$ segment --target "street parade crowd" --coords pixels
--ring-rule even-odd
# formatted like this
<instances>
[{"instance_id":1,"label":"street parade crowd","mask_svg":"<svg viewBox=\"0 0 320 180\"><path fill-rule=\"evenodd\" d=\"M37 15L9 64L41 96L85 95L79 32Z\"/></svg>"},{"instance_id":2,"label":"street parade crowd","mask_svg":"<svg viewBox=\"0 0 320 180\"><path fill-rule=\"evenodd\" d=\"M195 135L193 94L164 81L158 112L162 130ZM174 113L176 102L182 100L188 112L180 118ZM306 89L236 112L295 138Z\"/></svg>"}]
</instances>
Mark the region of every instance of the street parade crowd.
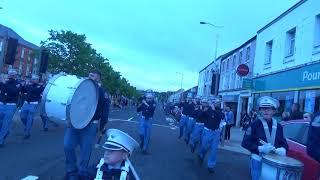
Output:
<instances>
[{"instance_id":1,"label":"street parade crowd","mask_svg":"<svg viewBox=\"0 0 320 180\"><path fill-rule=\"evenodd\" d=\"M93 69L88 75L88 79L92 80L98 91L98 102L93 116L83 128L77 128L69 123L65 129L64 145L66 172L65 180L110 179L140 179L128 158L139 145L143 154L148 154L153 118L156 106L154 94L150 90L137 102L137 110L140 119L138 129L140 144L126 133L116 129L107 129L106 125L108 121L109 109L111 102L110 97L101 84L101 72ZM235 118L232 109L225 104L222 110L220 103L197 97L188 96L185 101L181 100L176 111L180 114L179 125L179 134L178 138L184 140L191 152L195 153L201 165L208 155L206 165L210 174L214 173L217 162L218 148L221 141L230 141L231 135L230 129L235 123ZM8 72L8 77L0 82L0 147L4 147L5 141L9 134L14 115L17 109L20 108L20 119L24 126L24 139L30 139L35 112L39 111L43 122L43 130L48 131L48 118L41 104L46 83L43 79L41 82L39 76L33 74L30 80L20 81L16 80L17 72L11 68ZM279 105L278 100L268 96L263 96L258 99L257 103L258 113L252 113L249 121L244 121L243 125L245 132L241 146L251 152L250 161L250 172L253 180L259 180L262 176L262 158L266 155L274 155L286 157L289 148L281 125L273 118ZM320 118L319 113L309 117L311 121L307 150L308 154L319 162ZM106 135L106 139L102 146L105 152L96 166L88 167L91 154L98 134L100 138ZM121 97L115 106L124 106L134 103ZM77 158L76 148L81 147Z\"/></svg>"}]
</instances>

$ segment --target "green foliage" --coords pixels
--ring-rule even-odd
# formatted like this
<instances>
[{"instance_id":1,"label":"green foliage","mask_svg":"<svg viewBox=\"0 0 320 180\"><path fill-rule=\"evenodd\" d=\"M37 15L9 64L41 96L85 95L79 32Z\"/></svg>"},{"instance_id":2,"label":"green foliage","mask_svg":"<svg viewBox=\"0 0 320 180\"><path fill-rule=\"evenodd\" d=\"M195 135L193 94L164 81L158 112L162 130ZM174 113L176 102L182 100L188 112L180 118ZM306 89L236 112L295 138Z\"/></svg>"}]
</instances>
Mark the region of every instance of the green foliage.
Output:
<instances>
[{"instance_id":1,"label":"green foliage","mask_svg":"<svg viewBox=\"0 0 320 180\"><path fill-rule=\"evenodd\" d=\"M50 37L46 41L42 41L41 44L42 47L48 49L50 53L49 58L48 70L52 73L66 72L66 73L84 77L86 77L90 71L94 69L98 69L102 74L102 83L107 89L111 94L119 93L128 97L136 97L138 94L136 88L131 86L125 78L121 77L120 73L115 71L110 64L108 59L104 57L93 48L86 40L86 36L83 34L79 34L69 31L60 31L50 30L49 33Z\"/></svg>"}]
</instances>

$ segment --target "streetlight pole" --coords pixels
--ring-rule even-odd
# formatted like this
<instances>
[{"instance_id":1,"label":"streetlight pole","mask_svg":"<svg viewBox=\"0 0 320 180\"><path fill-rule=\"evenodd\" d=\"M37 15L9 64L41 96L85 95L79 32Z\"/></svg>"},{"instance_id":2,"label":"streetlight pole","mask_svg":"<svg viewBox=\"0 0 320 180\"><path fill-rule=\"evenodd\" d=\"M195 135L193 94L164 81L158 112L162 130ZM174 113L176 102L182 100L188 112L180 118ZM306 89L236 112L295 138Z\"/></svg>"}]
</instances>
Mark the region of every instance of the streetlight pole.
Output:
<instances>
[{"instance_id":1,"label":"streetlight pole","mask_svg":"<svg viewBox=\"0 0 320 180\"><path fill-rule=\"evenodd\" d=\"M215 61L217 57L217 53L219 38L219 33L216 34L216 38L215 53L214 59ZM200 24L212 26L214 28L220 29L224 27L225 26L218 26L213 24L209 22L200 22Z\"/></svg>"},{"instance_id":2,"label":"streetlight pole","mask_svg":"<svg viewBox=\"0 0 320 180\"><path fill-rule=\"evenodd\" d=\"M180 72L177 72L175 73L181 75L181 83L180 86L182 90L182 86L184 74Z\"/></svg>"}]
</instances>

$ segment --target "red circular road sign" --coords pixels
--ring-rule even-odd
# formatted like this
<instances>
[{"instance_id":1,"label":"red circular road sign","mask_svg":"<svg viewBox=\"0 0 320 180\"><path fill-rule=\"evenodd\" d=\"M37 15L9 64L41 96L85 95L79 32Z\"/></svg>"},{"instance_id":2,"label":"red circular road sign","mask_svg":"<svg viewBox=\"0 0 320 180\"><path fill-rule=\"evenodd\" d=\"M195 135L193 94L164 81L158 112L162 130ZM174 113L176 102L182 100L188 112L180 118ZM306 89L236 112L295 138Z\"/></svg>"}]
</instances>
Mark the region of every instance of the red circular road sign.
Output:
<instances>
[{"instance_id":1,"label":"red circular road sign","mask_svg":"<svg viewBox=\"0 0 320 180\"><path fill-rule=\"evenodd\" d=\"M236 71L239 76L244 76L248 75L249 71L249 67L248 66L244 64L240 64L237 68L237 71Z\"/></svg>"}]
</instances>

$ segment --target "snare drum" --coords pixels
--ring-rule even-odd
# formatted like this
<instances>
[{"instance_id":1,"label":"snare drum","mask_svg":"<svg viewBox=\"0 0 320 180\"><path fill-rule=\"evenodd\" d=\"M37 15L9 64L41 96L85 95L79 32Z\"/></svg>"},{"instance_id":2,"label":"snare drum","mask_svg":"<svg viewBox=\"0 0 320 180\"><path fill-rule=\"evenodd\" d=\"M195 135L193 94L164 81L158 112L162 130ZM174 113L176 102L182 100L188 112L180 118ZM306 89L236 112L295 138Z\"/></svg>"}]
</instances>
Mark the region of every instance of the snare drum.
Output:
<instances>
[{"instance_id":1,"label":"snare drum","mask_svg":"<svg viewBox=\"0 0 320 180\"><path fill-rule=\"evenodd\" d=\"M60 74L53 76L45 88L43 95L43 99L45 112L48 117L53 117L53 121L58 121L59 123L70 124L77 129L81 129L87 126L90 122L96 110L98 102L98 88L96 84L90 79L84 78L80 78L74 75L69 75L61 73Z\"/></svg>"},{"instance_id":2,"label":"snare drum","mask_svg":"<svg viewBox=\"0 0 320 180\"><path fill-rule=\"evenodd\" d=\"M274 154L271 154L267 155L263 155L262 158L261 180L300 180L302 176L303 167L304 167L303 163L297 160L290 157L284 156L279 156Z\"/></svg>"}]
</instances>

